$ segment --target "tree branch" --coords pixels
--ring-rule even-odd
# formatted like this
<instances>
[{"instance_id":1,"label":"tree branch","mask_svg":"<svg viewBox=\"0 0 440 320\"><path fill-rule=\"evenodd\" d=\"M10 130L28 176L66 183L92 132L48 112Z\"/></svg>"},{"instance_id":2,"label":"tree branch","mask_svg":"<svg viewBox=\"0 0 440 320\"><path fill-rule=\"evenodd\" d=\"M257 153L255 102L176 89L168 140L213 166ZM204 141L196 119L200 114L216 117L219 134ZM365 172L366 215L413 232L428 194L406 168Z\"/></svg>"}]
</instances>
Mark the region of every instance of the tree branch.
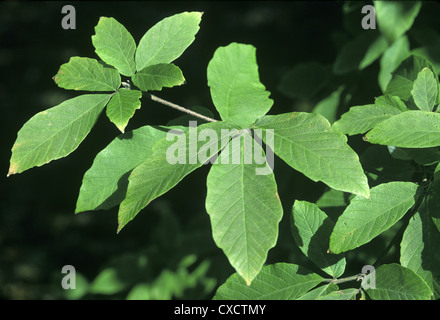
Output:
<instances>
[{"instance_id":1,"label":"tree branch","mask_svg":"<svg viewBox=\"0 0 440 320\"><path fill-rule=\"evenodd\" d=\"M191 110L185 108L176 104L170 102L158 97L148 93L146 93L150 95L150 99L157 102L175 109L186 113L209 122L217 122L218 120L213 119L209 117L205 116Z\"/></svg>"},{"instance_id":2,"label":"tree branch","mask_svg":"<svg viewBox=\"0 0 440 320\"><path fill-rule=\"evenodd\" d=\"M352 281L357 281L362 280L363 276L365 276L365 275L361 273L356 275L344 278L338 279L325 279L322 281L329 283L337 284Z\"/></svg>"}]
</instances>

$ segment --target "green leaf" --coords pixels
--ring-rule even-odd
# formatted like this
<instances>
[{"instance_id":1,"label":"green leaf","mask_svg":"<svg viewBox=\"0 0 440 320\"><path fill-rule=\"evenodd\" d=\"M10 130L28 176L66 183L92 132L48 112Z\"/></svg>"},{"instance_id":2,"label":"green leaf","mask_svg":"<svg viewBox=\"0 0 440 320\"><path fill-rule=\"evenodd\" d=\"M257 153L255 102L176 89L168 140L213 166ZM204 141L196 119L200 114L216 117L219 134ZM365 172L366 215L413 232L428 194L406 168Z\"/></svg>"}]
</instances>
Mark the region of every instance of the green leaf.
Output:
<instances>
[{"instance_id":1,"label":"green leaf","mask_svg":"<svg viewBox=\"0 0 440 320\"><path fill-rule=\"evenodd\" d=\"M117 70L112 68L105 67L96 60L82 57L71 57L69 62L62 65L57 73L53 78L56 83L60 88L77 90L98 91L114 91L118 89L121 84L121 79Z\"/></svg>"},{"instance_id":2,"label":"green leaf","mask_svg":"<svg viewBox=\"0 0 440 320\"><path fill-rule=\"evenodd\" d=\"M359 289L351 288L342 290L334 291L333 291L326 295L323 295L317 298L317 300L356 300L356 296L359 292Z\"/></svg>"},{"instance_id":3,"label":"green leaf","mask_svg":"<svg viewBox=\"0 0 440 320\"><path fill-rule=\"evenodd\" d=\"M428 284L432 292L436 292L437 298L440 296L440 255L438 248L440 241L440 234L429 216L427 207L423 206L420 211L415 214L411 219L405 231L401 242L400 261L401 265L412 270L422 279ZM437 199L432 200L437 201Z\"/></svg>"},{"instance_id":4,"label":"green leaf","mask_svg":"<svg viewBox=\"0 0 440 320\"><path fill-rule=\"evenodd\" d=\"M236 273L229 277L225 283L219 287L213 299L216 300L294 300L299 298L321 282L323 278L297 265L284 263L279 263L271 265L265 266L254 280L249 287L242 278Z\"/></svg>"},{"instance_id":5,"label":"green leaf","mask_svg":"<svg viewBox=\"0 0 440 320\"><path fill-rule=\"evenodd\" d=\"M125 289L126 289L127 285L118 275L117 269L113 268L106 268L100 272L90 285L89 292L94 294L98 294L109 295L115 294Z\"/></svg>"},{"instance_id":6,"label":"green leaf","mask_svg":"<svg viewBox=\"0 0 440 320\"><path fill-rule=\"evenodd\" d=\"M341 191L329 188L327 188L327 189L316 202L316 204L319 208L340 207L344 207L348 205L349 198L348 194L345 193Z\"/></svg>"},{"instance_id":7,"label":"green leaf","mask_svg":"<svg viewBox=\"0 0 440 320\"><path fill-rule=\"evenodd\" d=\"M365 135L364 139L369 142L375 144L387 145L405 148L424 148L440 146L440 114L417 110L411 110L391 117L388 119L381 122Z\"/></svg>"},{"instance_id":8,"label":"green leaf","mask_svg":"<svg viewBox=\"0 0 440 320\"><path fill-rule=\"evenodd\" d=\"M128 184L128 176L132 170L151 155L153 146L156 142L166 137L166 128L145 126L118 136L96 156L91 167L84 175L77 202L75 212L81 212L90 210L109 209L123 201Z\"/></svg>"},{"instance_id":9,"label":"green leaf","mask_svg":"<svg viewBox=\"0 0 440 320\"><path fill-rule=\"evenodd\" d=\"M334 227L334 222L322 211L314 204L304 201L295 201L292 209L293 223L291 228L294 240L304 254L322 270L334 278L338 278L344 273L346 262L343 254L337 255L328 254L329 242L330 236Z\"/></svg>"},{"instance_id":10,"label":"green leaf","mask_svg":"<svg viewBox=\"0 0 440 320\"><path fill-rule=\"evenodd\" d=\"M393 106L382 104L367 104L369 105L355 106L350 108L348 112L344 113L341 117L341 119L335 122L332 127L334 130L339 131L345 134L350 135L362 134L375 127L379 123L389 118L394 115L400 114L402 111Z\"/></svg>"},{"instance_id":11,"label":"green leaf","mask_svg":"<svg viewBox=\"0 0 440 320\"><path fill-rule=\"evenodd\" d=\"M319 300L321 296L325 296L334 291L336 291L339 289L338 286L332 283L328 283L317 288L313 289L301 296L296 299L299 300Z\"/></svg>"},{"instance_id":12,"label":"green leaf","mask_svg":"<svg viewBox=\"0 0 440 320\"><path fill-rule=\"evenodd\" d=\"M195 35L198 31L203 12L183 12L164 19L159 22L147 31L141 39L135 54L136 64L136 70L139 71L149 66L171 62L178 58L195 39Z\"/></svg>"},{"instance_id":13,"label":"green leaf","mask_svg":"<svg viewBox=\"0 0 440 320\"><path fill-rule=\"evenodd\" d=\"M118 232L130 221L145 207L153 200L165 193L175 186L187 175L196 169L202 166L204 162L200 162L201 148L208 149L211 156L221 149L228 141L219 141L221 129L229 128L223 122L211 122L200 126L176 130L176 129L168 131L166 138L158 142L153 148L153 154L134 169L130 174L126 197L120 206L118 216L119 225ZM198 132L208 128L213 136L208 136L208 141L202 145L198 138ZM174 157L176 151L178 152L178 156ZM176 142L172 141L177 138Z\"/></svg>"},{"instance_id":14,"label":"green leaf","mask_svg":"<svg viewBox=\"0 0 440 320\"><path fill-rule=\"evenodd\" d=\"M212 100L222 119L242 128L247 128L258 118L266 114L274 102L269 98L270 92L266 91L264 85L259 81L258 66L256 60L256 48L250 45L232 43L225 47L221 47L216 50L208 66L207 74Z\"/></svg>"},{"instance_id":15,"label":"green leaf","mask_svg":"<svg viewBox=\"0 0 440 320\"><path fill-rule=\"evenodd\" d=\"M12 149L12 154L8 176L14 174L22 172L30 168L43 165L49 162L66 156L75 150L91 130L100 114L110 98L112 94L86 94L67 100L56 106L38 113L25 123L18 133L17 139Z\"/></svg>"},{"instance_id":16,"label":"green leaf","mask_svg":"<svg viewBox=\"0 0 440 320\"><path fill-rule=\"evenodd\" d=\"M439 232L440 232L440 203L436 200L440 198L440 162L436 167L434 173L434 180L431 186L431 188L428 200L429 206L429 213L434 224Z\"/></svg>"},{"instance_id":17,"label":"green leaf","mask_svg":"<svg viewBox=\"0 0 440 320\"><path fill-rule=\"evenodd\" d=\"M318 113L325 117L330 123L336 122L338 109L340 105L344 106L348 99L342 99L342 94L345 86L341 86L325 98L318 102L312 110L313 113Z\"/></svg>"},{"instance_id":18,"label":"green leaf","mask_svg":"<svg viewBox=\"0 0 440 320\"><path fill-rule=\"evenodd\" d=\"M134 114L136 109L140 109L141 105L140 99L142 96L142 92L137 90L131 90L123 88L120 88L112 97L109 102L106 109L106 113L111 122L113 122L122 133L123 133L129 121Z\"/></svg>"},{"instance_id":19,"label":"green leaf","mask_svg":"<svg viewBox=\"0 0 440 320\"><path fill-rule=\"evenodd\" d=\"M397 221L401 219L404 215L415 203L418 186L410 182L389 182L372 187L369 200L359 196L355 197L337 221L330 238L330 251L336 254L354 249L368 242L394 225Z\"/></svg>"},{"instance_id":20,"label":"green leaf","mask_svg":"<svg viewBox=\"0 0 440 320\"><path fill-rule=\"evenodd\" d=\"M380 60L380 70L378 80L382 92L385 92L388 84L392 78L392 72L399 66L401 62L407 58L410 53L410 49L409 41L407 36L402 36L397 40L389 47L386 50L383 54Z\"/></svg>"},{"instance_id":21,"label":"green leaf","mask_svg":"<svg viewBox=\"0 0 440 320\"><path fill-rule=\"evenodd\" d=\"M157 65L149 66L137 72L132 78L133 84L143 91L160 90L164 87L171 87L183 84L185 80L181 70L173 64L159 64Z\"/></svg>"},{"instance_id":22,"label":"green leaf","mask_svg":"<svg viewBox=\"0 0 440 320\"><path fill-rule=\"evenodd\" d=\"M301 172L314 181L322 181L332 188L368 197L369 193L368 183L357 155L347 144L347 139L345 135L331 130L330 124L322 115L298 112L294 112L272 116L264 116L255 123L255 128L274 129L274 152L290 166Z\"/></svg>"},{"instance_id":23,"label":"green leaf","mask_svg":"<svg viewBox=\"0 0 440 320\"><path fill-rule=\"evenodd\" d=\"M413 83L417 78L420 71L427 67L433 72L434 72L433 66L430 62L423 58L415 55L411 55L403 61L396 70L392 72L393 75L391 80L388 84L385 93L394 96L399 96L402 100L407 101L411 98L411 92L413 88Z\"/></svg>"},{"instance_id":24,"label":"green leaf","mask_svg":"<svg viewBox=\"0 0 440 320\"><path fill-rule=\"evenodd\" d=\"M393 96L385 94L385 95L380 96L375 99L375 104L380 105L384 105L391 106L403 112L404 112L409 110L404 102L397 96Z\"/></svg>"},{"instance_id":25,"label":"green leaf","mask_svg":"<svg viewBox=\"0 0 440 320\"><path fill-rule=\"evenodd\" d=\"M424 165L431 165L436 163L440 161L440 151L438 147L433 147L431 148L395 148L393 151L393 155L397 151L399 156L408 160L414 160L416 163Z\"/></svg>"},{"instance_id":26,"label":"green leaf","mask_svg":"<svg viewBox=\"0 0 440 320\"><path fill-rule=\"evenodd\" d=\"M297 65L283 75L277 89L287 96L293 99L299 98L306 99L313 97L329 82L331 74L331 70L317 62L310 62Z\"/></svg>"},{"instance_id":27,"label":"green leaf","mask_svg":"<svg viewBox=\"0 0 440 320\"><path fill-rule=\"evenodd\" d=\"M387 39L391 44L395 41L407 31L410 29L421 8L421 2L413 1L374 1L377 23L380 31Z\"/></svg>"},{"instance_id":28,"label":"green leaf","mask_svg":"<svg viewBox=\"0 0 440 320\"><path fill-rule=\"evenodd\" d=\"M434 70L434 72L435 76L440 74L440 39L436 41L436 43L417 48L411 50L411 54L413 54L422 57L431 62Z\"/></svg>"},{"instance_id":29,"label":"green leaf","mask_svg":"<svg viewBox=\"0 0 440 320\"><path fill-rule=\"evenodd\" d=\"M282 217L283 212L280 200L277 193L277 187L273 173L262 175L257 173L255 161L247 164L246 158L252 155L252 143L255 148L262 148L254 142L251 136L245 132L231 141L226 147L228 151L222 151L220 162L212 165L207 180L207 186L206 209L210 217L214 241L224 252L231 264L249 285L261 269L266 260L269 249L275 246L278 236L278 225ZM235 155L240 155L240 161L232 160ZM229 151L229 158L222 157Z\"/></svg>"},{"instance_id":30,"label":"green leaf","mask_svg":"<svg viewBox=\"0 0 440 320\"><path fill-rule=\"evenodd\" d=\"M88 293L89 289L89 283L87 279L84 275L77 271L76 270L75 279L75 289L73 290L64 290L64 292L63 292L65 296L68 300L78 300L82 298Z\"/></svg>"},{"instance_id":31,"label":"green leaf","mask_svg":"<svg viewBox=\"0 0 440 320\"><path fill-rule=\"evenodd\" d=\"M371 32L362 32L355 38L347 43L340 51L333 65L333 72L336 74L344 74L352 71L365 69L381 56L388 46L385 38L378 33L369 31Z\"/></svg>"},{"instance_id":32,"label":"green leaf","mask_svg":"<svg viewBox=\"0 0 440 320\"><path fill-rule=\"evenodd\" d=\"M396 264L385 264L376 269L375 274L375 289L371 288L365 290L369 297L374 300L430 300L432 293L426 283L411 270Z\"/></svg>"},{"instance_id":33,"label":"green leaf","mask_svg":"<svg viewBox=\"0 0 440 320\"><path fill-rule=\"evenodd\" d=\"M417 78L414 82L413 87L411 93L415 103L420 110L427 111L433 111L434 107L437 103L438 88L438 84L432 71L428 68L424 68L418 74Z\"/></svg>"},{"instance_id":34,"label":"green leaf","mask_svg":"<svg viewBox=\"0 0 440 320\"><path fill-rule=\"evenodd\" d=\"M115 67L122 74L126 76L132 76L136 70L136 67L134 57L136 49L136 44L132 36L123 25L113 18L101 17L98 23L95 27L95 35L92 36L92 41L96 54L106 63Z\"/></svg>"}]
</instances>

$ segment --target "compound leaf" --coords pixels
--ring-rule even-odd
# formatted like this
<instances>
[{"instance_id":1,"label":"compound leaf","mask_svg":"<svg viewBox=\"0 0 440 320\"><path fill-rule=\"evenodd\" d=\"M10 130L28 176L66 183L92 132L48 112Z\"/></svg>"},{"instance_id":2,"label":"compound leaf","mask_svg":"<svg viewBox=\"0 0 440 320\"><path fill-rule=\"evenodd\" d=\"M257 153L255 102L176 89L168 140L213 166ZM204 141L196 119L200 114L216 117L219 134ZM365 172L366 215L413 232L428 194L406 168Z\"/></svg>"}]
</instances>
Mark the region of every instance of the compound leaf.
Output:
<instances>
[{"instance_id":1,"label":"compound leaf","mask_svg":"<svg viewBox=\"0 0 440 320\"><path fill-rule=\"evenodd\" d=\"M149 66L136 73L132 78L133 83L140 89L143 91L160 90L164 87L171 87L183 84L185 80L181 70L173 64L159 64L157 65Z\"/></svg>"},{"instance_id":2,"label":"compound leaf","mask_svg":"<svg viewBox=\"0 0 440 320\"><path fill-rule=\"evenodd\" d=\"M332 131L330 123L322 116L318 114L297 112L277 115L264 116L255 123L254 127L274 130L274 152L290 166L301 172L314 181L321 181L335 189L368 197L369 193L368 183L357 155L348 145L346 136L338 132Z\"/></svg>"},{"instance_id":3,"label":"compound leaf","mask_svg":"<svg viewBox=\"0 0 440 320\"><path fill-rule=\"evenodd\" d=\"M113 122L122 133L123 133L129 121L134 114L136 109L140 109L141 105L140 99L142 95L142 92L138 90L131 90L123 88L119 88L114 94L110 100L108 104L106 109L106 113L111 122Z\"/></svg>"},{"instance_id":4,"label":"compound leaf","mask_svg":"<svg viewBox=\"0 0 440 320\"><path fill-rule=\"evenodd\" d=\"M304 201L295 201L292 209L293 223L291 228L294 240L303 253L322 270L334 278L338 278L344 273L346 262L343 254L335 255L328 253L329 243L330 236L334 227L334 222L322 211L314 204Z\"/></svg>"},{"instance_id":5,"label":"compound leaf","mask_svg":"<svg viewBox=\"0 0 440 320\"><path fill-rule=\"evenodd\" d=\"M136 44L132 36L123 25L113 18L105 17L101 17L98 23L95 27L95 35L92 36L92 42L95 48L96 54L106 63L113 66L122 74L126 76L132 76L136 70L136 67L134 57L136 49Z\"/></svg>"},{"instance_id":6,"label":"compound leaf","mask_svg":"<svg viewBox=\"0 0 440 320\"><path fill-rule=\"evenodd\" d=\"M118 89L121 84L121 79L117 69L105 67L96 60L95 59L80 57L71 57L69 62L62 65L57 73L53 78L58 86L65 89L95 91L114 91Z\"/></svg>"},{"instance_id":7,"label":"compound leaf","mask_svg":"<svg viewBox=\"0 0 440 320\"><path fill-rule=\"evenodd\" d=\"M330 238L330 251L336 254L354 249L368 242L394 225L397 221L401 219L404 215L415 203L418 186L410 182L388 182L372 188L369 199L358 196L352 199L349 205L337 221Z\"/></svg>"},{"instance_id":8,"label":"compound leaf","mask_svg":"<svg viewBox=\"0 0 440 320\"><path fill-rule=\"evenodd\" d=\"M294 264L280 263L266 266L262 268L260 273L255 278L251 285L247 285L240 275L236 273L229 277L225 283L219 287L213 299L216 300L292 300L299 299L311 289L320 283L323 279L322 277Z\"/></svg>"},{"instance_id":9,"label":"compound leaf","mask_svg":"<svg viewBox=\"0 0 440 320\"><path fill-rule=\"evenodd\" d=\"M259 175L255 161L245 161L246 157L252 158L252 143L255 148L262 148L254 142L251 136L245 132L240 136L236 137L225 147L228 151L222 150L220 161L212 166L207 179L207 186L206 209L210 217L214 241L224 252L231 264L249 285L261 269L266 260L269 249L275 246L278 236L278 225L282 217L283 210L277 192L277 187L273 173ZM231 159L222 156L231 149ZM234 161L232 157L240 155L240 161Z\"/></svg>"},{"instance_id":10,"label":"compound leaf","mask_svg":"<svg viewBox=\"0 0 440 320\"><path fill-rule=\"evenodd\" d=\"M418 110L412 110L395 115L381 122L365 135L364 139L369 142L375 144L387 145L405 148L426 148L440 146L440 114Z\"/></svg>"},{"instance_id":11,"label":"compound leaf","mask_svg":"<svg viewBox=\"0 0 440 320\"><path fill-rule=\"evenodd\" d=\"M25 123L18 133L17 139L12 149L12 156L10 162L10 166L8 175L19 173L35 166L40 166L49 162L66 156L75 150L84 139L90 131L110 98L112 94L86 94L67 100L56 106L44 111L38 113Z\"/></svg>"},{"instance_id":12,"label":"compound leaf","mask_svg":"<svg viewBox=\"0 0 440 320\"><path fill-rule=\"evenodd\" d=\"M169 63L178 58L195 39L195 35L198 31L202 15L202 12L184 12L164 19L159 22L147 31L141 39L135 54L136 64L136 70L139 71L149 66L165 63Z\"/></svg>"},{"instance_id":13,"label":"compound leaf","mask_svg":"<svg viewBox=\"0 0 440 320\"><path fill-rule=\"evenodd\" d=\"M236 43L232 43L225 47L221 47L216 50L208 66L207 74L212 100L222 119L242 128L247 128L258 118L266 114L274 102L269 98L270 92L266 91L264 85L259 81L258 66L256 60L256 48L250 45Z\"/></svg>"},{"instance_id":14,"label":"compound leaf","mask_svg":"<svg viewBox=\"0 0 440 320\"><path fill-rule=\"evenodd\" d=\"M153 146L156 142L166 137L166 128L145 126L116 137L111 143L100 152L96 156L91 167L84 175L77 203L75 212L81 212L90 210L109 209L118 204L124 199L128 183L128 176L131 171L151 155Z\"/></svg>"},{"instance_id":15,"label":"compound leaf","mask_svg":"<svg viewBox=\"0 0 440 320\"><path fill-rule=\"evenodd\" d=\"M365 289L369 297L374 300L429 300L432 294L431 290L425 282L411 270L397 264L387 264L379 267L375 272L375 289L371 288Z\"/></svg>"}]
</instances>

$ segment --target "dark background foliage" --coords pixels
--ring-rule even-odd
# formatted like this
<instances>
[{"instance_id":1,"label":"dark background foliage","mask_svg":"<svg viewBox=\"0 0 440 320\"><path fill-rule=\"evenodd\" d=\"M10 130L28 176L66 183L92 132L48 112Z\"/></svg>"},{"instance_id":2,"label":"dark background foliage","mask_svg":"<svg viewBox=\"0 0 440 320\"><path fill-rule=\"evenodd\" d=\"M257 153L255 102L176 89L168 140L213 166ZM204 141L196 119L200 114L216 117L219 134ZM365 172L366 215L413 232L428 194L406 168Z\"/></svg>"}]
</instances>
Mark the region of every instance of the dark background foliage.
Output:
<instances>
[{"instance_id":1,"label":"dark background foliage","mask_svg":"<svg viewBox=\"0 0 440 320\"><path fill-rule=\"evenodd\" d=\"M276 88L284 74L297 64L314 61L331 66L342 45L361 30L361 6L369 2L354 2L352 13L343 16L343 2L167 2L132 2L128 1L98 2L12 2L0 2L0 96L2 115L2 134L0 168L4 175L1 182L0 221L0 299L62 299L76 296L61 289L61 267L72 264L89 284L106 268L112 267L117 276L107 280L109 286L120 286L104 294L105 290L85 293L84 298L125 298L134 284L143 283L152 286L156 284L165 292L152 297L208 299L212 297L214 291L233 271L221 250L216 247L212 239L209 218L205 211L206 179L209 167L203 167L187 177L175 188L149 205L120 234L116 234L117 208L107 211L74 214L75 205L84 172L90 167L96 154L120 133L104 114L80 147L68 157L6 179L12 147L19 129L34 114L81 93L59 89L52 79L59 67L73 56L97 58L90 40L100 16L114 17L130 31L137 42L150 27L163 18L185 11L204 11L200 30L194 42L175 63L182 69L187 81L186 85L157 92L158 96L185 106L205 106L219 118L212 104L206 78L206 68L216 48L234 42L248 43L256 47L261 81L271 93L275 103L270 113L275 114L294 111L309 111L323 96L318 95L304 99L291 99ZM278 160L275 164L275 174L285 211L277 246L269 252L268 263L278 262L308 263L296 248L289 230L289 212L295 199L315 202L325 189L324 184L314 183ZM367 104L381 94L377 81L378 61L365 70L334 78L329 86L346 83L352 97L350 105ZM127 131L146 124L164 124L181 115L176 111L143 98L141 110L136 111ZM388 240L386 234L373 244L365 246L354 255L349 255L347 274L359 273L361 267L379 255L378 245L384 247ZM63 30L61 8L69 3L76 8L76 30ZM428 6L423 8L418 21L431 18ZM163 276L167 273L177 275L183 284L179 290L176 278ZM363 146L358 140L350 141L356 150ZM187 281L193 273L195 281Z\"/></svg>"}]
</instances>

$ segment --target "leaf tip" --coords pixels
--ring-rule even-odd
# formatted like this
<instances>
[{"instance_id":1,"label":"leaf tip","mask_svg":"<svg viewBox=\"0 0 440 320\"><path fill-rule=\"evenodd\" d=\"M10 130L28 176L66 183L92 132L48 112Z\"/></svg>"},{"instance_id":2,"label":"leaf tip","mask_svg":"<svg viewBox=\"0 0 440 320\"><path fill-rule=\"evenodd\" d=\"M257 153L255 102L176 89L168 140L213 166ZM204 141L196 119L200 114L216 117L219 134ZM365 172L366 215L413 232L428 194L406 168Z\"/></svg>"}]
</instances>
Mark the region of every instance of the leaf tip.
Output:
<instances>
[{"instance_id":1,"label":"leaf tip","mask_svg":"<svg viewBox=\"0 0 440 320\"><path fill-rule=\"evenodd\" d=\"M17 173L14 165L12 163L10 166L6 177L8 177L12 175Z\"/></svg>"}]
</instances>

